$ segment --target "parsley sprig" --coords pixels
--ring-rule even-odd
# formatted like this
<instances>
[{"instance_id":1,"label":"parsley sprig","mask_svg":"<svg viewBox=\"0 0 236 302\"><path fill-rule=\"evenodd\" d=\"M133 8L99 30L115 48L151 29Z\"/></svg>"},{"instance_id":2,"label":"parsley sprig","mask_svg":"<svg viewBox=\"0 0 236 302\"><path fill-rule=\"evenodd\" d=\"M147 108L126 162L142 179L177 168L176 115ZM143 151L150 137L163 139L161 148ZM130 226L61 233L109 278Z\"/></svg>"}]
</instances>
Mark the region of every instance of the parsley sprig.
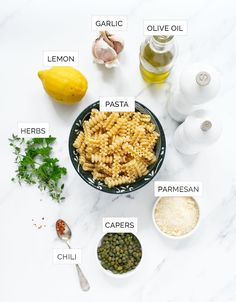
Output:
<instances>
[{"instance_id":1,"label":"parsley sprig","mask_svg":"<svg viewBox=\"0 0 236 302\"><path fill-rule=\"evenodd\" d=\"M60 167L58 163L59 161L58 159L51 156L52 150L52 146L56 139L55 137L41 138L34 138L27 140L18 136L13 134L11 138L9 138L10 145L13 149L13 152L15 156L15 162L17 165L16 176L11 181L16 181L20 184L23 182L27 183L31 185L37 185L41 191L47 191L52 199L59 202L65 199L62 195L64 184L61 184L60 181L63 175L66 175L67 171L65 167Z\"/></svg>"}]
</instances>

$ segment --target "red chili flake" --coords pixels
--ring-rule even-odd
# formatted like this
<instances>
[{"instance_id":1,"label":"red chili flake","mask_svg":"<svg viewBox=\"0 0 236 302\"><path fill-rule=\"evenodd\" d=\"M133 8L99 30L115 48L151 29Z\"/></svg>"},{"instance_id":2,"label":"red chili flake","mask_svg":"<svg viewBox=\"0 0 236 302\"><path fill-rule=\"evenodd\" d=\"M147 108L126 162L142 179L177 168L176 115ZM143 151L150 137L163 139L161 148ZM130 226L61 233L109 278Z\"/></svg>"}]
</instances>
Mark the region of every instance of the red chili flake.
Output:
<instances>
[{"instance_id":1,"label":"red chili flake","mask_svg":"<svg viewBox=\"0 0 236 302\"><path fill-rule=\"evenodd\" d=\"M65 230L65 222L63 220L59 219L56 223L56 228L57 232L61 235L63 235Z\"/></svg>"}]
</instances>

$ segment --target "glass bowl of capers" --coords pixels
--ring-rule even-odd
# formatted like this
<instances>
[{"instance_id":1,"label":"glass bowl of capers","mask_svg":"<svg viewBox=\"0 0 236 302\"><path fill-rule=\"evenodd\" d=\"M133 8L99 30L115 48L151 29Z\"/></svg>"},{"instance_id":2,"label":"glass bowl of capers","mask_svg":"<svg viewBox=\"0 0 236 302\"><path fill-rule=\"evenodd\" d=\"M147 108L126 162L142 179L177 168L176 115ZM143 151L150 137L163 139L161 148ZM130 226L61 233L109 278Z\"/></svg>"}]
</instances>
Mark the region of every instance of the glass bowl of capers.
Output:
<instances>
[{"instance_id":1,"label":"glass bowl of capers","mask_svg":"<svg viewBox=\"0 0 236 302\"><path fill-rule=\"evenodd\" d=\"M100 266L105 273L111 276L118 277L125 277L129 276L135 272L137 268L140 264L142 257L142 247L138 238L132 233L106 233L99 242L97 249L97 258Z\"/></svg>"}]
</instances>

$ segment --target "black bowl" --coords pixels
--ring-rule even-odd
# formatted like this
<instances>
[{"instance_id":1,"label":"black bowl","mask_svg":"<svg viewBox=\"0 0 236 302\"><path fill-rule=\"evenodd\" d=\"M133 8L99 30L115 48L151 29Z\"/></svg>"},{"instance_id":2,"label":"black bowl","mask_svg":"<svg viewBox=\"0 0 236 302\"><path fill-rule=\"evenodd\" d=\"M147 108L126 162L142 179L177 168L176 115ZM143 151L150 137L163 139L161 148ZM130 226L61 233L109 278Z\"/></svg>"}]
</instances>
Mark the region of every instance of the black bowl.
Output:
<instances>
[{"instance_id":1,"label":"black bowl","mask_svg":"<svg viewBox=\"0 0 236 302\"><path fill-rule=\"evenodd\" d=\"M82 179L87 183L96 189L104 192L116 194L120 194L129 193L139 189L146 185L146 184L152 180L159 170L163 162L165 156L166 144L164 132L162 127L158 119L152 112L139 102L135 101L135 111L138 111L142 113L149 114L151 117L151 121L156 125L156 129L160 136L155 149L155 153L157 157L157 161L149 167L149 173L146 175L137 179L134 183L122 185L110 188L103 182L99 180L93 180L92 174L88 171L84 171L79 163L79 155L73 146L75 140L79 133L83 130L82 125L84 121L89 119L91 111L94 108L99 109L99 100L89 106L81 112L74 122L69 136L69 150L70 158L75 169Z\"/></svg>"}]
</instances>

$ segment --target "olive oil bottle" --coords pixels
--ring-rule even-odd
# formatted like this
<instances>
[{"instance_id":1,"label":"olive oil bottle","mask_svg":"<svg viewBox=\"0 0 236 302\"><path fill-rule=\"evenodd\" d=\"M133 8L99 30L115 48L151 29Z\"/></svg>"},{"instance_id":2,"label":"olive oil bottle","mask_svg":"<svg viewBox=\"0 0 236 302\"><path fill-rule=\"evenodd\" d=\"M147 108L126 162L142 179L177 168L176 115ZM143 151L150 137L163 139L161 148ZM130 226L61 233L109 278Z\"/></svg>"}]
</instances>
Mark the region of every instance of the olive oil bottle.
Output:
<instances>
[{"instance_id":1,"label":"olive oil bottle","mask_svg":"<svg viewBox=\"0 0 236 302\"><path fill-rule=\"evenodd\" d=\"M174 63L176 56L176 47L173 36L149 36L142 44L140 50L140 71L142 76L144 80L150 83L160 83L164 82L169 75Z\"/></svg>"}]
</instances>

